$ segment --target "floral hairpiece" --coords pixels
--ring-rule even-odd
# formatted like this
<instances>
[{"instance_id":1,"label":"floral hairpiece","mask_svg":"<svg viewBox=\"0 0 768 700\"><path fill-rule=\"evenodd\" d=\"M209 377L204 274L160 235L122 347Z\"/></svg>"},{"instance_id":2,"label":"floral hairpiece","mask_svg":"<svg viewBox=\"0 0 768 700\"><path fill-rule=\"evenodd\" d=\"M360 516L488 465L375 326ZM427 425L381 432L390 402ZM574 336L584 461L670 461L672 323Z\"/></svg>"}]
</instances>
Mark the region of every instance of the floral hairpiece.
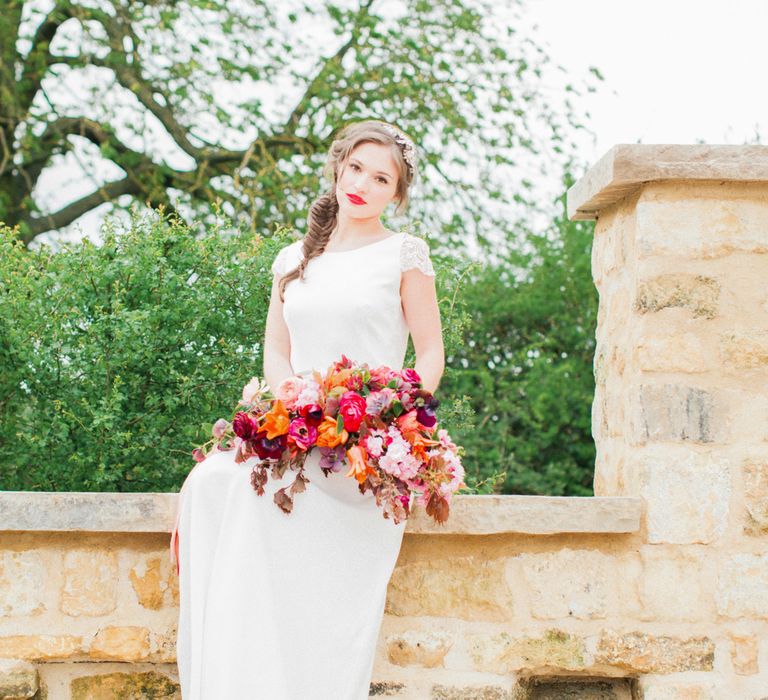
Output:
<instances>
[{"instance_id":1,"label":"floral hairpiece","mask_svg":"<svg viewBox=\"0 0 768 700\"><path fill-rule=\"evenodd\" d=\"M383 124L384 128L393 136L395 141L402 147L404 157L409 167L412 177L414 176L416 160L417 156L415 147L412 141L400 131L391 125L389 124Z\"/></svg>"}]
</instances>

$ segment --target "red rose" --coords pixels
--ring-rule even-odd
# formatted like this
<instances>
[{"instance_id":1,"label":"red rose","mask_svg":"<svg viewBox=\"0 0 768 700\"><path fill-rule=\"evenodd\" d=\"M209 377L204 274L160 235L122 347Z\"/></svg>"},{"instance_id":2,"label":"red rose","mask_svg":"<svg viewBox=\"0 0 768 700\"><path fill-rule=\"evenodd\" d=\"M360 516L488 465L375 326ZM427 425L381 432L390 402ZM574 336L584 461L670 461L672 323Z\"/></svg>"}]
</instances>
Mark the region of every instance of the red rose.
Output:
<instances>
[{"instance_id":1,"label":"red rose","mask_svg":"<svg viewBox=\"0 0 768 700\"><path fill-rule=\"evenodd\" d=\"M238 412L233 419L232 427L233 431L236 435L244 440L250 439L255 435L258 430L258 424L247 412Z\"/></svg>"},{"instance_id":2,"label":"red rose","mask_svg":"<svg viewBox=\"0 0 768 700\"><path fill-rule=\"evenodd\" d=\"M366 400L354 391L348 391L342 395L339 404L339 413L343 416L344 428L349 432L356 432L358 430L366 411Z\"/></svg>"}]
</instances>

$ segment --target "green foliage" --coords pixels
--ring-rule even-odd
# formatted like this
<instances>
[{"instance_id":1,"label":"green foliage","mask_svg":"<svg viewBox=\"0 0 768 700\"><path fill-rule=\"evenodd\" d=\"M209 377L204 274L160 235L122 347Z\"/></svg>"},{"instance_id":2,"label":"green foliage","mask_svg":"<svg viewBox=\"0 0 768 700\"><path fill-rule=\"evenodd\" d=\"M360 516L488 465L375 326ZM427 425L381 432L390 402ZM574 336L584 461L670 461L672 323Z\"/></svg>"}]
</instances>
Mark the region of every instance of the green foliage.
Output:
<instances>
[{"instance_id":1,"label":"green foliage","mask_svg":"<svg viewBox=\"0 0 768 700\"><path fill-rule=\"evenodd\" d=\"M129 227L118 233L111 218L104 224L104 244L98 247L87 240L54 253L45 245L37 252L26 250L16 231L0 226L0 452L0 488L11 490L94 491L164 491L177 489L193 465L191 449L209 439L213 422L221 416L230 419L243 387L253 376L263 376L262 344L271 283L268 267L280 248L294 238L287 226L265 239L242 230L232 235L217 226L198 238L177 218L162 215L139 217L134 210ZM448 264L436 258L447 350L460 343L470 316L458 301L461 275L449 274ZM440 423L452 433L469 418L468 396L455 400L441 394ZM412 367L416 359L410 342L404 365Z\"/></svg>"},{"instance_id":2,"label":"green foliage","mask_svg":"<svg viewBox=\"0 0 768 700\"><path fill-rule=\"evenodd\" d=\"M191 449L210 438L211 424L219 417L230 417L243 385L262 372L262 342L271 281L268 268L279 248L294 239L286 226L267 238L217 225L197 237L179 220L161 215L138 218L134 212L130 226L119 233L109 219L104 226L104 243L98 248L87 240L52 254L47 246L30 252L12 229L0 228L0 488L13 490L164 491L177 489L192 466ZM464 460L470 492L591 495L595 448L591 436L592 367L597 298L590 272L592 224L570 222L563 216L547 234L526 233L527 248L512 252L498 264L470 263L454 252L449 256L434 255L447 364L437 393L440 422L466 451ZM403 364L416 364L411 342Z\"/></svg>"},{"instance_id":3,"label":"green foliage","mask_svg":"<svg viewBox=\"0 0 768 700\"><path fill-rule=\"evenodd\" d=\"M229 236L216 226L206 235L193 237L185 224L162 214L139 219L135 214L129 228L119 233L109 220L104 227L104 243L98 248L87 240L52 254L45 245L35 254L25 248L16 231L0 227L0 467L3 490L146 491L173 490L192 467L191 448L209 438L211 423L220 416L230 416L244 384L254 375L261 375L263 330L272 279L267 269L280 247L293 239L285 229L266 239L244 232Z\"/></svg>"},{"instance_id":4,"label":"green foliage","mask_svg":"<svg viewBox=\"0 0 768 700\"><path fill-rule=\"evenodd\" d=\"M592 223L570 222L564 215L548 233L527 233L529 249L514 251L499 265L487 265L464 291L464 301L474 320L456 354L448 358L450 369L440 387L448 394L469 396L473 421L454 436L468 450L464 465L472 481L494 483L496 473L506 475L496 486L495 492L558 495L592 495L595 452L591 431L591 406L594 393L593 358L598 297L591 276Z\"/></svg>"}]
</instances>

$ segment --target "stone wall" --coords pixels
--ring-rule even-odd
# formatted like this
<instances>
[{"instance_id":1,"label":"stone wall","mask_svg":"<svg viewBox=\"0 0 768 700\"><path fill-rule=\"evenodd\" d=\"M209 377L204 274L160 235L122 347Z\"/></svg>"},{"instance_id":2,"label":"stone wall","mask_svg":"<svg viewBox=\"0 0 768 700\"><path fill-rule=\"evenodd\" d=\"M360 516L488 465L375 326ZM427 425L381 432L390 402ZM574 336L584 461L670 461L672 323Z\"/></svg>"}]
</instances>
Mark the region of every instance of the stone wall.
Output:
<instances>
[{"instance_id":1,"label":"stone wall","mask_svg":"<svg viewBox=\"0 0 768 700\"><path fill-rule=\"evenodd\" d=\"M574 219L597 219L592 270L600 294L592 429L597 448L594 498L459 496L448 524L440 528L418 512L409 523L390 586L371 687L371 697L443 699L765 700L768 696L768 208L768 147L620 145L611 150L568 192L569 215ZM167 551L177 494L65 494L0 492L0 693L7 697L94 700L121 698L179 698L174 653L179 588Z\"/></svg>"}]
</instances>

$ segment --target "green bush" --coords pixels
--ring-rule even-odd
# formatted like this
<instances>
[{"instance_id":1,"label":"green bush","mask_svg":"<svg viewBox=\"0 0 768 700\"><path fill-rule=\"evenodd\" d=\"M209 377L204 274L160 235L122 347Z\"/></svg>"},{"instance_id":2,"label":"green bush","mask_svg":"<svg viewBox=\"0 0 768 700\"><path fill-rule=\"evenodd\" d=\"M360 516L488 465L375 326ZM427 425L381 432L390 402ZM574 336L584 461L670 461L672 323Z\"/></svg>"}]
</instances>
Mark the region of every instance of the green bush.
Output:
<instances>
[{"instance_id":1,"label":"green bush","mask_svg":"<svg viewBox=\"0 0 768 700\"><path fill-rule=\"evenodd\" d=\"M216 230L196 239L182 222L161 216L134 218L127 229L118 233L113 222L104 223L104 244L98 247L86 240L53 253L45 246L35 253L26 249L11 229L0 228L0 388L0 462L3 490L141 491L170 490L179 486L192 465L191 448L209 436L210 424L219 416L230 416L244 384L262 369L261 346L271 281L268 268L278 249L292 239L286 230L266 239L243 231L231 236Z\"/></svg>"},{"instance_id":2,"label":"green bush","mask_svg":"<svg viewBox=\"0 0 768 700\"><path fill-rule=\"evenodd\" d=\"M103 244L97 246L86 240L53 253L47 246L33 252L24 247L13 230L0 225L0 487L6 490L95 491L177 491L193 464L191 450L210 438L211 425L218 417L230 418L246 382L263 371L262 344L272 276L268 268L280 248L295 239L287 227L266 238L244 231L222 231L219 225L197 239L183 222L160 215L134 216L122 232L108 219L103 228ZM455 301L454 278L438 273L446 282L443 316L447 322L446 343L457 342L467 318ZM467 402L446 400L441 394L440 422L454 434L458 425L467 425ZM411 367L415 359L411 342L403 364Z\"/></svg>"}]
</instances>

